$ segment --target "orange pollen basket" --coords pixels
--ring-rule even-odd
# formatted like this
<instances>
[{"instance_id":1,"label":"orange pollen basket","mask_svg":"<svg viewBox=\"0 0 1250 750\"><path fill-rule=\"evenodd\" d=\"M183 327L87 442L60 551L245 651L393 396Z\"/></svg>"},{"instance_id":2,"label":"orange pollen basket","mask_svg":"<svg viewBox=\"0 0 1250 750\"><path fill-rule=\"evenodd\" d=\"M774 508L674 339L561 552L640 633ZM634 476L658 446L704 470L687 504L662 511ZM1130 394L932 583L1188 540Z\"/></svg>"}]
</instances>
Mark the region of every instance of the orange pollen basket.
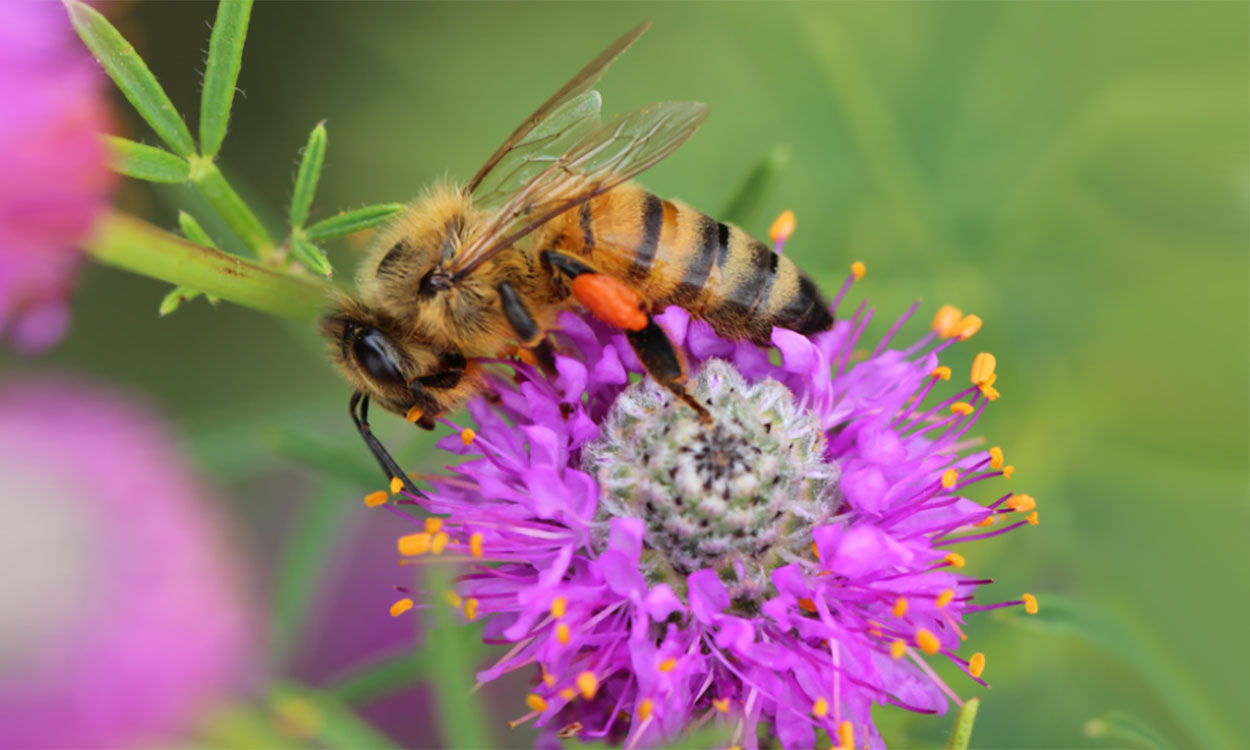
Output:
<instances>
[{"instance_id":1,"label":"orange pollen basket","mask_svg":"<svg viewBox=\"0 0 1250 750\"><path fill-rule=\"evenodd\" d=\"M596 316L607 323L627 330L640 331L647 327L647 316L642 310L642 300L635 291L616 278L600 274L583 273L572 280L571 288L574 298Z\"/></svg>"}]
</instances>

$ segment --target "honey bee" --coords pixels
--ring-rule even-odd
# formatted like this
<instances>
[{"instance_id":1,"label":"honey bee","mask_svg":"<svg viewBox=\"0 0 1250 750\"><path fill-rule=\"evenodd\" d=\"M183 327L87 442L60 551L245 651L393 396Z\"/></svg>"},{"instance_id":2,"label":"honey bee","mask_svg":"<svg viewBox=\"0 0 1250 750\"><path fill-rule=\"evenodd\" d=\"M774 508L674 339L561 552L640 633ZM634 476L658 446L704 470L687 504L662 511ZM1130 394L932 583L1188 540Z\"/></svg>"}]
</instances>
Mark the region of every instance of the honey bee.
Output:
<instances>
[{"instance_id":1,"label":"honey bee","mask_svg":"<svg viewBox=\"0 0 1250 750\"><path fill-rule=\"evenodd\" d=\"M622 329L646 371L707 421L707 411L686 392L682 360L651 314L677 304L708 323L723 337L767 344L774 325L807 334L830 328L833 319L814 282L789 260L737 227L716 220L680 202L661 199L628 181L683 145L705 120L707 105L694 102L661 102L600 121L600 95L592 89L606 68L648 28L644 23L610 45L524 121L464 186L435 186L382 233L357 273L358 297L340 296L321 323L331 358L354 389L349 408L358 430L386 473L417 492L369 428L368 407L371 400L425 428L486 388L478 361L521 353L551 370L555 359L547 336L562 309L581 308Z\"/></svg>"}]
</instances>

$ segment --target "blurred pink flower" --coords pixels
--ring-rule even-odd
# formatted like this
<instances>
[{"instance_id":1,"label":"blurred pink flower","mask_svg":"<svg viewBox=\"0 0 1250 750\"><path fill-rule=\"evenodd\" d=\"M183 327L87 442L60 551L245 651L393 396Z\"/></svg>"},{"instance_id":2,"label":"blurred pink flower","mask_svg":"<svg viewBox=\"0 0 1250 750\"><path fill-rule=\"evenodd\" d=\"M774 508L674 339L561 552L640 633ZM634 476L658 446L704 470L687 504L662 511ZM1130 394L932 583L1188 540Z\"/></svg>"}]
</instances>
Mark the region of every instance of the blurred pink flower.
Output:
<instances>
[{"instance_id":1,"label":"blurred pink flower","mask_svg":"<svg viewBox=\"0 0 1250 750\"><path fill-rule=\"evenodd\" d=\"M101 72L75 37L60 3L11 0L0 4L0 338L10 338L15 349L32 353L57 343L69 325L68 295L80 257L73 243L85 234L105 207L112 178L98 133L106 128L108 114Z\"/></svg>"},{"instance_id":2,"label":"blurred pink flower","mask_svg":"<svg viewBox=\"0 0 1250 750\"><path fill-rule=\"evenodd\" d=\"M0 747L116 747L177 737L212 704L245 681L252 620L243 603L233 554L205 491L155 416L105 390L47 378L37 382L0 382L0 620Z\"/></svg>"}]
</instances>

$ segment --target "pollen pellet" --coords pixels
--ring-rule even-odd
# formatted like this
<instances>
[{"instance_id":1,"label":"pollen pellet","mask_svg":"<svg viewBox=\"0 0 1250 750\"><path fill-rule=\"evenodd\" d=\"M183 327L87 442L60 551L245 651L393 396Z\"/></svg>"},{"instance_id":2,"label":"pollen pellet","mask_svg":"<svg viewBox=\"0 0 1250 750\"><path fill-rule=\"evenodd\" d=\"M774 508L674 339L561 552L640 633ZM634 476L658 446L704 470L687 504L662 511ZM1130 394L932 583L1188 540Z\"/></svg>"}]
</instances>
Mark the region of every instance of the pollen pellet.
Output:
<instances>
[{"instance_id":1,"label":"pollen pellet","mask_svg":"<svg viewBox=\"0 0 1250 750\"><path fill-rule=\"evenodd\" d=\"M415 423L420 420L423 415L423 411L419 407L413 406L405 413L405 418L407 421Z\"/></svg>"},{"instance_id":2,"label":"pollen pellet","mask_svg":"<svg viewBox=\"0 0 1250 750\"><path fill-rule=\"evenodd\" d=\"M999 446L995 446L990 449L989 453L991 458L990 465L990 469L1000 469L1003 467L1004 459L1004 455L1002 450Z\"/></svg>"},{"instance_id":3,"label":"pollen pellet","mask_svg":"<svg viewBox=\"0 0 1250 750\"><path fill-rule=\"evenodd\" d=\"M472 444L476 436L475 431L471 428L465 428L460 434L461 441L467 446Z\"/></svg>"},{"instance_id":4,"label":"pollen pellet","mask_svg":"<svg viewBox=\"0 0 1250 750\"><path fill-rule=\"evenodd\" d=\"M895 640L891 643L890 650L890 655L895 660L900 659L905 655L906 649L906 645L904 641L900 640Z\"/></svg>"},{"instance_id":5,"label":"pollen pellet","mask_svg":"<svg viewBox=\"0 0 1250 750\"><path fill-rule=\"evenodd\" d=\"M959 477L959 472L955 469L948 469L942 474L941 483L942 487L946 489L952 489L956 484Z\"/></svg>"},{"instance_id":6,"label":"pollen pellet","mask_svg":"<svg viewBox=\"0 0 1250 750\"><path fill-rule=\"evenodd\" d=\"M547 709L548 705L545 699L538 695L532 693L527 696L526 701L527 706L533 711L541 713Z\"/></svg>"},{"instance_id":7,"label":"pollen pellet","mask_svg":"<svg viewBox=\"0 0 1250 750\"><path fill-rule=\"evenodd\" d=\"M469 598L464 601L463 610L465 615L468 620L473 621L477 619L479 602L474 598Z\"/></svg>"},{"instance_id":8,"label":"pollen pellet","mask_svg":"<svg viewBox=\"0 0 1250 750\"><path fill-rule=\"evenodd\" d=\"M638 710L638 718L643 721L647 720L651 715L653 708L653 701L650 699L644 699L639 703Z\"/></svg>"},{"instance_id":9,"label":"pollen pellet","mask_svg":"<svg viewBox=\"0 0 1250 750\"><path fill-rule=\"evenodd\" d=\"M908 610L908 600L900 595L896 600L892 608L892 614L896 617L901 617L905 616Z\"/></svg>"},{"instance_id":10,"label":"pollen pellet","mask_svg":"<svg viewBox=\"0 0 1250 750\"><path fill-rule=\"evenodd\" d=\"M364 501L367 507L377 507L388 502L389 496L385 490L379 490L365 496Z\"/></svg>"},{"instance_id":11,"label":"pollen pellet","mask_svg":"<svg viewBox=\"0 0 1250 750\"><path fill-rule=\"evenodd\" d=\"M1036 597L1028 593L1026 593L1021 596L1025 606L1025 610L1027 614L1036 614L1038 611L1038 603Z\"/></svg>"},{"instance_id":12,"label":"pollen pellet","mask_svg":"<svg viewBox=\"0 0 1250 750\"><path fill-rule=\"evenodd\" d=\"M947 366L940 366L932 370L931 377L935 377L945 381L949 381L951 377L951 369Z\"/></svg>"},{"instance_id":13,"label":"pollen pellet","mask_svg":"<svg viewBox=\"0 0 1250 750\"><path fill-rule=\"evenodd\" d=\"M943 305L936 313L932 322L932 330L938 334L941 338L945 339L955 335L956 327L963 318L963 314L961 310L951 305Z\"/></svg>"},{"instance_id":14,"label":"pollen pellet","mask_svg":"<svg viewBox=\"0 0 1250 750\"><path fill-rule=\"evenodd\" d=\"M823 717L827 715L829 710L829 704L827 699L823 697L818 697L814 703L811 710L814 715L818 717Z\"/></svg>"},{"instance_id":15,"label":"pollen pellet","mask_svg":"<svg viewBox=\"0 0 1250 750\"><path fill-rule=\"evenodd\" d=\"M927 629L920 629L915 635L916 645L923 651L928 654L936 654L940 649L940 643L938 639L932 632Z\"/></svg>"},{"instance_id":16,"label":"pollen pellet","mask_svg":"<svg viewBox=\"0 0 1250 750\"><path fill-rule=\"evenodd\" d=\"M552 616L558 619L565 615L567 608L567 599L562 596L554 598L550 609Z\"/></svg>"},{"instance_id":17,"label":"pollen pellet","mask_svg":"<svg viewBox=\"0 0 1250 750\"><path fill-rule=\"evenodd\" d=\"M648 316L642 311L642 301L636 292L619 280L613 277L595 273L583 273L572 280L571 288L574 298L601 320L611 325L628 330L640 331L647 327Z\"/></svg>"},{"instance_id":18,"label":"pollen pellet","mask_svg":"<svg viewBox=\"0 0 1250 750\"><path fill-rule=\"evenodd\" d=\"M391 494L397 494L404 488L403 480L397 476L391 478L389 486Z\"/></svg>"},{"instance_id":19,"label":"pollen pellet","mask_svg":"<svg viewBox=\"0 0 1250 750\"><path fill-rule=\"evenodd\" d=\"M864 263L859 261L851 263L851 272L856 281L862 280L866 273L866 267Z\"/></svg>"},{"instance_id":20,"label":"pollen pellet","mask_svg":"<svg viewBox=\"0 0 1250 750\"><path fill-rule=\"evenodd\" d=\"M666 659L658 665L658 670L662 673L667 673L672 671L676 668L677 660L671 657Z\"/></svg>"},{"instance_id":21,"label":"pollen pellet","mask_svg":"<svg viewBox=\"0 0 1250 750\"><path fill-rule=\"evenodd\" d=\"M470 552L473 557L483 557L483 535L480 533L475 533L470 536L469 544Z\"/></svg>"},{"instance_id":22,"label":"pollen pellet","mask_svg":"<svg viewBox=\"0 0 1250 750\"><path fill-rule=\"evenodd\" d=\"M955 592L948 589L940 593L936 600L936 606L939 608L945 608L953 600Z\"/></svg>"},{"instance_id":23,"label":"pollen pellet","mask_svg":"<svg viewBox=\"0 0 1250 750\"><path fill-rule=\"evenodd\" d=\"M425 554L430 550L432 539L432 534L422 532L405 535L398 540L398 550L401 555L406 556L417 556Z\"/></svg>"},{"instance_id":24,"label":"pollen pellet","mask_svg":"<svg viewBox=\"0 0 1250 750\"><path fill-rule=\"evenodd\" d=\"M969 403L960 401L952 404L949 406L951 412L963 415L968 415L974 412L974 408Z\"/></svg>"},{"instance_id":25,"label":"pollen pellet","mask_svg":"<svg viewBox=\"0 0 1250 750\"><path fill-rule=\"evenodd\" d=\"M587 671L583 671L576 677L576 684L578 689L583 697L588 700L593 699L597 693L599 685L598 679L593 672Z\"/></svg>"},{"instance_id":26,"label":"pollen pellet","mask_svg":"<svg viewBox=\"0 0 1250 750\"><path fill-rule=\"evenodd\" d=\"M783 241L789 238L795 230L797 225L796 216L792 210L786 210L780 213L769 229L769 238L775 244L780 241Z\"/></svg>"},{"instance_id":27,"label":"pollen pellet","mask_svg":"<svg viewBox=\"0 0 1250 750\"><path fill-rule=\"evenodd\" d=\"M986 658L984 654L980 652L976 652L971 657L969 661L969 671L972 676L978 678L982 675L986 664Z\"/></svg>"},{"instance_id":28,"label":"pollen pellet","mask_svg":"<svg viewBox=\"0 0 1250 750\"><path fill-rule=\"evenodd\" d=\"M413 608L414 604L413 600L410 598L403 598L392 604L389 610L391 617L397 617Z\"/></svg>"},{"instance_id":29,"label":"pollen pellet","mask_svg":"<svg viewBox=\"0 0 1250 750\"><path fill-rule=\"evenodd\" d=\"M972 365L971 374L971 383L974 385L992 385L996 363L996 359L994 355L990 353L982 352L976 356Z\"/></svg>"},{"instance_id":30,"label":"pollen pellet","mask_svg":"<svg viewBox=\"0 0 1250 750\"><path fill-rule=\"evenodd\" d=\"M443 523L442 519L434 517L427 517L424 521L424 526L426 531L433 534L440 531Z\"/></svg>"}]
</instances>

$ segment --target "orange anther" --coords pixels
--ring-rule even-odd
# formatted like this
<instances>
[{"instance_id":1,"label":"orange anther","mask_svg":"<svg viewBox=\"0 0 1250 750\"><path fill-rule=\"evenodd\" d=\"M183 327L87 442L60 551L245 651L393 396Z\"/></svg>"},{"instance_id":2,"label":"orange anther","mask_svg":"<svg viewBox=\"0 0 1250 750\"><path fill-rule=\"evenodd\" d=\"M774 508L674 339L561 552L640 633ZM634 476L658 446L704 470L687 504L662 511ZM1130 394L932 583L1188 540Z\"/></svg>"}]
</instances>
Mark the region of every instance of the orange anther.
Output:
<instances>
[{"instance_id":1,"label":"orange anther","mask_svg":"<svg viewBox=\"0 0 1250 750\"><path fill-rule=\"evenodd\" d=\"M795 213L791 210L785 210L777 217L770 227L769 232L770 240L775 244L779 241L783 241L789 238L795 230L797 225Z\"/></svg>"},{"instance_id":2,"label":"orange anther","mask_svg":"<svg viewBox=\"0 0 1250 750\"><path fill-rule=\"evenodd\" d=\"M364 501L367 507L377 507L388 502L389 497L388 493L384 490L379 491L373 492L365 496Z\"/></svg>"},{"instance_id":3,"label":"orange anther","mask_svg":"<svg viewBox=\"0 0 1250 750\"><path fill-rule=\"evenodd\" d=\"M532 710L541 713L547 709L548 705L545 699L538 695L532 693L527 696L526 701L527 706Z\"/></svg>"},{"instance_id":4,"label":"orange anther","mask_svg":"<svg viewBox=\"0 0 1250 750\"><path fill-rule=\"evenodd\" d=\"M439 532L442 528L443 523L442 519L435 517L428 517L424 519L424 526L426 531L433 534Z\"/></svg>"},{"instance_id":5,"label":"orange anther","mask_svg":"<svg viewBox=\"0 0 1250 750\"><path fill-rule=\"evenodd\" d=\"M958 325L963 318L962 311L955 307L950 305L944 305L938 310L933 319L932 324L932 330L944 339L955 335Z\"/></svg>"},{"instance_id":6,"label":"orange anther","mask_svg":"<svg viewBox=\"0 0 1250 750\"><path fill-rule=\"evenodd\" d=\"M566 597L560 596L554 599L551 605L550 610L552 616L558 619L563 617L566 613L567 609L567 601Z\"/></svg>"},{"instance_id":7,"label":"orange anther","mask_svg":"<svg viewBox=\"0 0 1250 750\"><path fill-rule=\"evenodd\" d=\"M858 261L852 263L850 267L852 275L853 275L856 281L861 280L866 273L866 268L865 263Z\"/></svg>"},{"instance_id":8,"label":"orange anther","mask_svg":"<svg viewBox=\"0 0 1250 750\"><path fill-rule=\"evenodd\" d=\"M1014 466L1005 466L1002 470L1003 478L1010 480L1014 471Z\"/></svg>"},{"instance_id":9,"label":"orange anther","mask_svg":"<svg viewBox=\"0 0 1250 750\"><path fill-rule=\"evenodd\" d=\"M963 415L968 415L974 412L974 408L969 403L960 401L952 404L949 406L951 412Z\"/></svg>"},{"instance_id":10,"label":"orange anther","mask_svg":"<svg viewBox=\"0 0 1250 750\"><path fill-rule=\"evenodd\" d=\"M894 604L892 608L892 614L896 617L901 617L905 616L908 610L908 602L905 597L899 596Z\"/></svg>"},{"instance_id":11,"label":"orange anther","mask_svg":"<svg viewBox=\"0 0 1250 750\"><path fill-rule=\"evenodd\" d=\"M982 385L980 384L992 385L995 374L996 359L993 354L982 352L975 357L971 370L971 383L974 385Z\"/></svg>"},{"instance_id":12,"label":"orange anther","mask_svg":"<svg viewBox=\"0 0 1250 750\"><path fill-rule=\"evenodd\" d=\"M799 606L807 612L816 613L817 609L813 601L809 598L800 598L798 601Z\"/></svg>"},{"instance_id":13,"label":"orange anther","mask_svg":"<svg viewBox=\"0 0 1250 750\"><path fill-rule=\"evenodd\" d=\"M939 378L945 381L949 381L952 373L950 367L946 366L939 366L932 371L931 376L934 377Z\"/></svg>"},{"instance_id":14,"label":"orange anther","mask_svg":"<svg viewBox=\"0 0 1250 750\"><path fill-rule=\"evenodd\" d=\"M646 721L651 715L653 708L653 701L650 699L643 699L638 706L638 718L642 721Z\"/></svg>"},{"instance_id":15,"label":"orange anther","mask_svg":"<svg viewBox=\"0 0 1250 750\"><path fill-rule=\"evenodd\" d=\"M635 291L616 278L602 274L584 273L573 279L571 286L574 298L599 318L608 324L628 330L640 331L647 327L648 318L642 310L642 300Z\"/></svg>"},{"instance_id":16,"label":"orange anther","mask_svg":"<svg viewBox=\"0 0 1250 750\"><path fill-rule=\"evenodd\" d=\"M556 636L559 643L563 645L567 644L571 640L570 627L565 623L559 623L556 628Z\"/></svg>"},{"instance_id":17,"label":"orange anther","mask_svg":"<svg viewBox=\"0 0 1250 750\"><path fill-rule=\"evenodd\" d=\"M1022 599L1024 603L1026 612L1028 614L1036 614L1038 611L1038 603L1036 597L1028 593L1022 594Z\"/></svg>"},{"instance_id":18,"label":"orange anther","mask_svg":"<svg viewBox=\"0 0 1250 750\"><path fill-rule=\"evenodd\" d=\"M431 543L431 552L436 555L441 554L450 540L449 535L444 532L439 532L433 536Z\"/></svg>"},{"instance_id":19,"label":"orange anther","mask_svg":"<svg viewBox=\"0 0 1250 750\"><path fill-rule=\"evenodd\" d=\"M979 527L985 527L992 526L995 522L995 515L990 515L973 525Z\"/></svg>"},{"instance_id":20,"label":"orange anther","mask_svg":"<svg viewBox=\"0 0 1250 750\"><path fill-rule=\"evenodd\" d=\"M847 720L843 720L839 725L838 730L838 742L839 740L838 750L854 750L854 730L851 721Z\"/></svg>"},{"instance_id":21,"label":"orange anther","mask_svg":"<svg viewBox=\"0 0 1250 750\"><path fill-rule=\"evenodd\" d=\"M466 618L471 621L476 620L478 615L478 609L479 603L477 599L473 598L469 598L464 601L463 608Z\"/></svg>"},{"instance_id":22,"label":"orange anther","mask_svg":"<svg viewBox=\"0 0 1250 750\"><path fill-rule=\"evenodd\" d=\"M982 325L982 321L980 317L975 315L968 315L961 320L955 329L955 333L961 341L969 339L979 331Z\"/></svg>"},{"instance_id":23,"label":"orange anther","mask_svg":"<svg viewBox=\"0 0 1250 750\"><path fill-rule=\"evenodd\" d=\"M1002 450L999 446L994 446L989 451L991 459L990 468L994 469L998 469L1002 468L1004 461L1004 455Z\"/></svg>"},{"instance_id":24,"label":"orange anther","mask_svg":"<svg viewBox=\"0 0 1250 750\"><path fill-rule=\"evenodd\" d=\"M404 485L402 479L397 476L390 479L389 487L391 494L396 494L402 490Z\"/></svg>"},{"instance_id":25,"label":"orange anther","mask_svg":"<svg viewBox=\"0 0 1250 750\"><path fill-rule=\"evenodd\" d=\"M414 423L420 420L423 415L423 412L419 407L413 406L406 412L405 417L406 420Z\"/></svg>"},{"instance_id":26,"label":"orange anther","mask_svg":"<svg viewBox=\"0 0 1250 750\"><path fill-rule=\"evenodd\" d=\"M811 712L818 717L823 717L827 715L829 710L829 703L827 699L823 697L817 698L812 707Z\"/></svg>"},{"instance_id":27,"label":"orange anther","mask_svg":"<svg viewBox=\"0 0 1250 750\"><path fill-rule=\"evenodd\" d=\"M1033 510L1037 505L1035 500L1032 496L1024 494L1013 495L1005 501L1005 505L1010 509L1017 512L1027 513Z\"/></svg>"},{"instance_id":28,"label":"orange anther","mask_svg":"<svg viewBox=\"0 0 1250 750\"><path fill-rule=\"evenodd\" d=\"M450 606L458 608L462 603L461 597L452 590L447 590L443 592L444 599Z\"/></svg>"},{"instance_id":29,"label":"orange anther","mask_svg":"<svg viewBox=\"0 0 1250 750\"><path fill-rule=\"evenodd\" d=\"M917 646L923 651L928 654L936 654L940 649L940 643L937 637L931 631L921 628L915 635L915 641Z\"/></svg>"},{"instance_id":30,"label":"orange anther","mask_svg":"<svg viewBox=\"0 0 1250 750\"><path fill-rule=\"evenodd\" d=\"M408 556L418 556L427 553L430 549L432 541L432 534L422 532L420 533L409 534L399 538L398 543L398 550L401 555Z\"/></svg>"},{"instance_id":31,"label":"orange anther","mask_svg":"<svg viewBox=\"0 0 1250 750\"><path fill-rule=\"evenodd\" d=\"M1026 517L1026 521L1031 525L1038 525L1039 521L1038 511L1033 511Z\"/></svg>"},{"instance_id":32,"label":"orange anther","mask_svg":"<svg viewBox=\"0 0 1250 750\"><path fill-rule=\"evenodd\" d=\"M984 654L980 652L976 652L971 657L969 661L969 671L972 676L978 678L982 675L986 664L986 658Z\"/></svg>"},{"instance_id":33,"label":"orange anther","mask_svg":"<svg viewBox=\"0 0 1250 750\"><path fill-rule=\"evenodd\" d=\"M677 659L671 657L661 662L658 666L658 670L662 673L667 673L673 671L677 664Z\"/></svg>"},{"instance_id":34,"label":"orange anther","mask_svg":"<svg viewBox=\"0 0 1250 750\"><path fill-rule=\"evenodd\" d=\"M464 445L471 445L476 436L476 432L471 428L466 428L460 433L460 437Z\"/></svg>"},{"instance_id":35,"label":"orange anther","mask_svg":"<svg viewBox=\"0 0 1250 750\"><path fill-rule=\"evenodd\" d=\"M469 547L470 545L470 552L473 557L482 557L483 553L483 537L481 533L475 533L470 536Z\"/></svg>"},{"instance_id":36,"label":"orange anther","mask_svg":"<svg viewBox=\"0 0 1250 750\"><path fill-rule=\"evenodd\" d=\"M891 643L890 652L891 657L896 660L902 658L906 652L906 645L904 641L899 639L896 639Z\"/></svg>"},{"instance_id":37,"label":"orange anther","mask_svg":"<svg viewBox=\"0 0 1250 750\"><path fill-rule=\"evenodd\" d=\"M947 589L940 593L936 600L936 606L939 608L945 608L952 600L955 593L953 590Z\"/></svg>"},{"instance_id":38,"label":"orange anther","mask_svg":"<svg viewBox=\"0 0 1250 750\"><path fill-rule=\"evenodd\" d=\"M594 698L597 693L599 682L597 677L591 671L583 671L577 676L576 681L577 688L585 699L589 700Z\"/></svg>"},{"instance_id":39,"label":"orange anther","mask_svg":"<svg viewBox=\"0 0 1250 750\"><path fill-rule=\"evenodd\" d=\"M955 552L950 552L943 558L945 562L956 568L964 568L966 561L962 554Z\"/></svg>"},{"instance_id":40,"label":"orange anther","mask_svg":"<svg viewBox=\"0 0 1250 750\"><path fill-rule=\"evenodd\" d=\"M392 617L397 617L413 608L414 604L413 600L410 598L403 598L392 604L389 610Z\"/></svg>"},{"instance_id":41,"label":"orange anther","mask_svg":"<svg viewBox=\"0 0 1250 750\"><path fill-rule=\"evenodd\" d=\"M559 693L561 697L568 701L574 700L578 692L573 688L567 687L562 689Z\"/></svg>"},{"instance_id":42,"label":"orange anther","mask_svg":"<svg viewBox=\"0 0 1250 750\"><path fill-rule=\"evenodd\" d=\"M941 480L941 486L946 489L950 489L954 487L958 481L959 475L958 470L952 468L944 471Z\"/></svg>"}]
</instances>

